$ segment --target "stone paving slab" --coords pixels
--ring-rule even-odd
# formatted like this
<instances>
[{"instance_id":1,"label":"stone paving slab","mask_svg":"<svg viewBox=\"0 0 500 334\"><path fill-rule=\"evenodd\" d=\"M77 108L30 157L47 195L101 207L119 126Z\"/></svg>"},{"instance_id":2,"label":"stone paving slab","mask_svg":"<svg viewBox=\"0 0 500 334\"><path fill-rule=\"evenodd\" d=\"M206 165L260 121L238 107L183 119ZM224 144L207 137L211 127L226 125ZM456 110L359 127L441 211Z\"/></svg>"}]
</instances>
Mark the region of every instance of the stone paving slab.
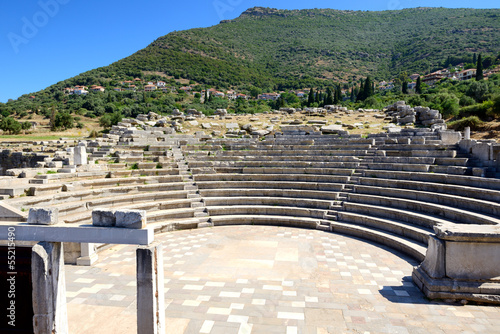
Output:
<instances>
[{"instance_id":1,"label":"stone paving slab","mask_svg":"<svg viewBox=\"0 0 500 334\"><path fill-rule=\"evenodd\" d=\"M411 280L412 266L417 265L412 259L382 246L350 237L314 230L267 226L224 226L190 231L178 231L155 236L164 246L167 333L316 333L500 333L500 307L476 305L447 304L426 299ZM66 266L67 293L70 333L136 333L136 318L135 246L116 245L99 254L100 261L92 267Z\"/></svg>"}]
</instances>

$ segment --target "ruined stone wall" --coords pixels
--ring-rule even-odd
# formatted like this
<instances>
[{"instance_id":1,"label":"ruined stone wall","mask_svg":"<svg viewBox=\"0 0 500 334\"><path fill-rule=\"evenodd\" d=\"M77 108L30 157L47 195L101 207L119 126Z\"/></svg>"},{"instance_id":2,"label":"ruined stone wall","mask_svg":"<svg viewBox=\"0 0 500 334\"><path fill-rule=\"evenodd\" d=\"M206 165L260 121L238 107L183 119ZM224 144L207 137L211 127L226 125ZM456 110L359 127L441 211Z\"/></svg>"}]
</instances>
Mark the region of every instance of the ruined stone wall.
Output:
<instances>
[{"instance_id":1,"label":"ruined stone wall","mask_svg":"<svg viewBox=\"0 0 500 334\"><path fill-rule=\"evenodd\" d=\"M3 150L0 154L0 175L5 175L5 171L9 169L16 168L33 168L37 166L38 162L43 162L47 156L34 153L14 152L7 150Z\"/></svg>"}]
</instances>

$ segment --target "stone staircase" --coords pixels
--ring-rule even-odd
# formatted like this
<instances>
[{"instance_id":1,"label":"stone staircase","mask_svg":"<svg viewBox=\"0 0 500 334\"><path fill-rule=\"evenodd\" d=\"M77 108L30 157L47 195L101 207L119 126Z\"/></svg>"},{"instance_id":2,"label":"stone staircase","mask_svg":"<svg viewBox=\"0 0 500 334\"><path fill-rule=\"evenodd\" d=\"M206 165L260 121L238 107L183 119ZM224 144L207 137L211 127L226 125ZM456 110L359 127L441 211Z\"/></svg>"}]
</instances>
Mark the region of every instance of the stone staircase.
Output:
<instances>
[{"instance_id":1,"label":"stone staircase","mask_svg":"<svg viewBox=\"0 0 500 334\"><path fill-rule=\"evenodd\" d=\"M187 162L184 155L179 146L173 146L172 149L172 153L174 160L177 164L178 169L179 173L182 177L183 182L185 182L184 190L189 191L188 198L192 199L191 204L191 208L194 208L194 216L198 221L197 228L203 227L207 227L212 226L206 209L205 204L199 193L198 187L194 181L193 177L191 173Z\"/></svg>"}]
</instances>

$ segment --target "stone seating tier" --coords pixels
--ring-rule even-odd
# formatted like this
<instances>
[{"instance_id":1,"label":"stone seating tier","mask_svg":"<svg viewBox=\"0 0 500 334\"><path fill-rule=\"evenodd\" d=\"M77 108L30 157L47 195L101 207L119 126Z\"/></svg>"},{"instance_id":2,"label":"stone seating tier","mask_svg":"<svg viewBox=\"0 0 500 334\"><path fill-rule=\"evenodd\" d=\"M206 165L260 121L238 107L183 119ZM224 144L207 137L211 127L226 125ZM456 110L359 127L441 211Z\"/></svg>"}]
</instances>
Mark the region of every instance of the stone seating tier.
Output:
<instances>
[{"instance_id":1,"label":"stone seating tier","mask_svg":"<svg viewBox=\"0 0 500 334\"><path fill-rule=\"evenodd\" d=\"M343 190L345 185L342 183L328 183L324 182L320 183L312 182L303 182L281 181L265 181L260 181L197 181L196 184L199 189L220 189L224 188L241 189L284 189L304 190L327 191L338 192Z\"/></svg>"},{"instance_id":2,"label":"stone seating tier","mask_svg":"<svg viewBox=\"0 0 500 334\"><path fill-rule=\"evenodd\" d=\"M402 189L446 194L459 196L496 202L500 202L500 194L498 191L475 187L450 184L444 184L432 182L426 182L406 180L388 179L365 177L360 177L358 183L364 185L395 188Z\"/></svg>"},{"instance_id":3,"label":"stone seating tier","mask_svg":"<svg viewBox=\"0 0 500 334\"><path fill-rule=\"evenodd\" d=\"M369 194L349 193L348 196L348 202L355 203L369 204L389 208L398 208L398 209L429 214L447 219L459 224L497 225L500 224L500 219L493 216L465 210L444 205L415 200Z\"/></svg>"}]
</instances>

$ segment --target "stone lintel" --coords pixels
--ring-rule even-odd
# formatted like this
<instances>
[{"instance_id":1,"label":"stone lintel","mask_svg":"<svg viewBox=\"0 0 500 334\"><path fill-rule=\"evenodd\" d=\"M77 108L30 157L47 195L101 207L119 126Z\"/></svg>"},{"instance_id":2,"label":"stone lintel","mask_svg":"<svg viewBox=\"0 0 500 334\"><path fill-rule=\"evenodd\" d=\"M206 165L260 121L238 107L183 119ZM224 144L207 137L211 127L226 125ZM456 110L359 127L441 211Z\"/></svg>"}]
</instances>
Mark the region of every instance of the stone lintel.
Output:
<instances>
[{"instance_id":1,"label":"stone lintel","mask_svg":"<svg viewBox=\"0 0 500 334\"><path fill-rule=\"evenodd\" d=\"M29 225L25 223L20 223L16 224L0 224L0 240L8 240L8 228L12 226L15 227L16 239L20 241L37 241L62 242L95 243L122 244L149 245L154 239L154 229L139 229L95 227L90 225L66 226L59 225L55 226Z\"/></svg>"}]
</instances>

